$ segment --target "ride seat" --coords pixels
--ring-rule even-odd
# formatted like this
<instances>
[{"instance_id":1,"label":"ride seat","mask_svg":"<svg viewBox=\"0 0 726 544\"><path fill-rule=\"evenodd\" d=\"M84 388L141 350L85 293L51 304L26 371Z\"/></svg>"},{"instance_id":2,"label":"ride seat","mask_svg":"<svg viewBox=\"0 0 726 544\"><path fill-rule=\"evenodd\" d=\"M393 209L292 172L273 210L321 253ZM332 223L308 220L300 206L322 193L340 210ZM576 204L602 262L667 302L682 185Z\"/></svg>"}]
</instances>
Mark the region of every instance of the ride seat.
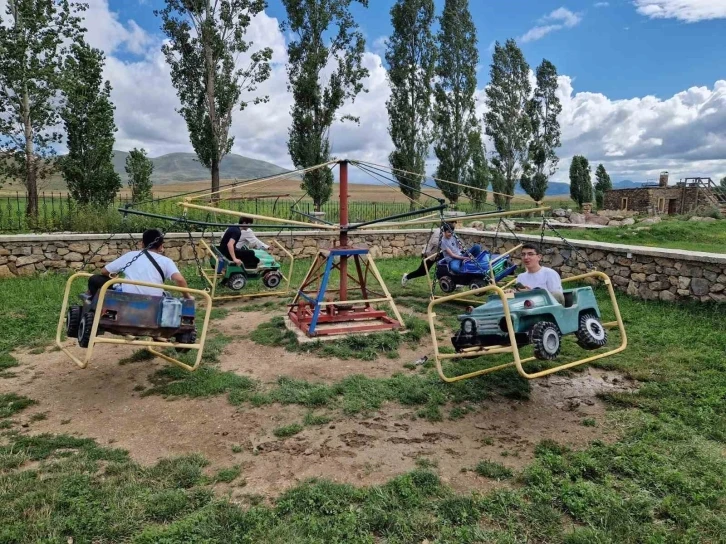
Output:
<instances>
[{"instance_id":1,"label":"ride seat","mask_svg":"<svg viewBox=\"0 0 726 544\"><path fill-rule=\"evenodd\" d=\"M563 306L566 308L569 308L573 306L575 302L575 297L573 291L563 292L564 298L564 302Z\"/></svg>"}]
</instances>

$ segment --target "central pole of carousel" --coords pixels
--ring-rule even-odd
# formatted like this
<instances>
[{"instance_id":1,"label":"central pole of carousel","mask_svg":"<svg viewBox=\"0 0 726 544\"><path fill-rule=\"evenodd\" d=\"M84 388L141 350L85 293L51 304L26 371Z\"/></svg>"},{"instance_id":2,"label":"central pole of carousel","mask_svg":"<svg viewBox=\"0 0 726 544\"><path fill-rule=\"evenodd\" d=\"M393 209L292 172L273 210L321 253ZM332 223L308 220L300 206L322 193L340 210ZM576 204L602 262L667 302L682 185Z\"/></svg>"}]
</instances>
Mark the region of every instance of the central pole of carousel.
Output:
<instances>
[{"instance_id":1,"label":"central pole of carousel","mask_svg":"<svg viewBox=\"0 0 726 544\"><path fill-rule=\"evenodd\" d=\"M348 246L348 231L347 233L349 219L348 214L348 160L343 160L339 162L339 182L340 216L339 220L340 226L339 246L343 248ZM347 299L347 284L348 274L347 270L348 256L340 256L340 294L339 298L342 303Z\"/></svg>"}]
</instances>

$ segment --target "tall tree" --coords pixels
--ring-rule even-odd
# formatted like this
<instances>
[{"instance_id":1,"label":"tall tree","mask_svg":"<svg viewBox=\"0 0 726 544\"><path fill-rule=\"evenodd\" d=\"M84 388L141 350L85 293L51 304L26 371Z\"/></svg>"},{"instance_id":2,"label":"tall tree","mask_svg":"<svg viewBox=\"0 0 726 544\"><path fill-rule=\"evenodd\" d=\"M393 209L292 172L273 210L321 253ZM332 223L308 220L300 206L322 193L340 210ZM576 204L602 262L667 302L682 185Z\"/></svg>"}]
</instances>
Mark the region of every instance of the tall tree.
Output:
<instances>
[{"instance_id":1,"label":"tall tree","mask_svg":"<svg viewBox=\"0 0 726 544\"><path fill-rule=\"evenodd\" d=\"M491 161L499 175L493 177L493 190L510 196L494 195L497 205L509 208L516 184L528 159L528 146L532 132L530 117L526 112L532 90L529 78L529 67L521 51L513 39L508 39L503 47L496 41L490 71L491 82L486 89L488 111L485 115L486 134L492 138L494 145L494 156Z\"/></svg>"},{"instance_id":2,"label":"tall tree","mask_svg":"<svg viewBox=\"0 0 726 544\"><path fill-rule=\"evenodd\" d=\"M288 29L296 36L288 45L288 89L293 93L294 103L291 109L292 124L289 130L288 148L294 165L298 168L307 168L330 161L329 131L338 111L348 100L354 101L356 96L364 90L362 81L370 73L362 65L365 41L350 11L351 4L355 2L367 7L369 0L282 0L287 11L288 21L280 26L284 32ZM316 211L329 199L332 192L333 177L330 169L322 168L303 174L302 188L313 198ZM356 117L345 115L340 120L360 121ZM322 77L324 71L331 72L326 78Z\"/></svg>"},{"instance_id":3,"label":"tall tree","mask_svg":"<svg viewBox=\"0 0 726 544\"><path fill-rule=\"evenodd\" d=\"M0 173L9 178L20 180L26 188L27 194L26 214L33 219L38 214L38 181L44 179L52 170L54 152L53 145L61 142L61 134L54 129L60 122L57 98L60 92L62 68L68 45L77 41L84 31L78 13L86 8L86 4L72 4L67 0L8 0L4 19L0 13L0 135L0 152L5 157L0 163Z\"/></svg>"},{"instance_id":4,"label":"tall tree","mask_svg":"<svg viewBox=\"0 0 726 544\"><path fill-rule=\"evenodd\" d=\"M726 176L724 176L720 181L720 185L722 189L726 190Z\"/></svg>"},{"instance_id":5,"label":"tall tree","mask_svg":"<svg viewBox=\"0 0 726 544\"><path fill-rule=\"evenodd\" d=\"M594 187L596 203L598 208L602 208L603 204L604 194L607 191L612 189L612 185L610 177L603 164L599 164L595 172L596 182Z\"/></svg>"},{"instance_id":6,"label":"tall tree","mask_svg":"<svg viewBox=\"0 0 726 544\"><path fill-rule=\"evenodd\" d=\"M425 172L425 163L431 141L431 132L430 128L432 83L434 71L436 48L431 28L434 17L434 0L398 0L391 10L392 34L388 41L385 57L389 66L388 73L391 89L391 97L386 103L389 117L389 132L395 148L389 155L390 167L412 173L416 176L394 171L402 193L413 200L419 199L421 182ZM412 210L415 202L411 202Z\"/></svg>"},{"instance_id":7,"label":"tall tree","mask_svg":"<svg viewBox=\"0 0 726 544\"><path fill-rule=\"evenodd\" d=\"M544 198L548 184L548 178L555 173L559 160L555 152L556 148L561 145L560 138L561 132L558 117L562 110L560 101L556 94L558 85L556 68L550 61L543 59L542 63L536 68L536 87L532 98L527 105L527 114L529 118L532 130L532 138L529 144L528 161L522 174L520 183L524 191L536 201L540 201Z\"/></svg>"},{"instance_id":8,"label":"tall tree","mask_svg":"<svg viewBox=\"0 0 726 544\"><path fill-rule=\"evenodd\" d=\"M179 111L186 122L192 145L201 163L210 170L212 191L218 191L220 178L220 162L231 150L234 140L229 134L233 114L236 107L243 110L249 105L268 101L268 96L253 96L259 84L269 78L272 49L265 48L249 53L253 43L244 39L252 19L266 8L266 0L166 0L165 8L153 12L162 19L162 29L168 40L161 48L171 69L171 79L181 103Z\"/></svg>"},{"instance_id":9,"label":"tall tree","mask_svg":"<svg viewBox=\"0 0 726 544\"><path fill-rule=\"evenodd\" d=\"M435 103L433 116L435 136L434 151L439 162L436 173L437 178L465 185L472 158L472 134L480 129L475 113L476 67L479 61L476 30L468 6L468 0L446 0L440 22L440 30L437 37L439 49L436 65ZM437 180L438 185L445 197L455 204L461 192L461 187Z\"/></svg>"},{"instance_id":10,"label":"tall tree","mask_svg":"<svg viewBox=\"0 0 726 544\"><path fill-rule=\"evenodd\" d=\"M470 138L469 145L472 153L470 165L467 172L464 190L464 193L471 199L474 209L480 210L487 199L487 191L491 178L491 173L486 156L486 150L482 140L481 130L478 129L470 133Z\"/></svg>"},{"instance_id":11,"label":"tall tree","mask_svg":"<svg viewBox=\"0 0 726 544\"><path fill-rule=\"evenodd\" d=\"M592 202L593 196L593 189L591 181L591 172L588 160L584 156L575 155L572 160L569 171L570 183L570 196L576 202L581 209L583 203Z\"/></svg>"},{"instance_id":12,"label":"tall tree","mask_svg":"<svg viewBox=\"0 0 726 544\"><path fill-rule=\"evenodd\" d=\"M114 133L117 129L114 122L114 107L110 100L111 84L103 79L104 54L82 42L71 45L71 55L65 59L63 86L64 98L61 113L66 133L68 154L59 160L60 169L73 199L80 204L110 205L121 186L120 176L114 170L113 161Z\"/></svg>"},{"instance_id":13,"label":"tall tree","mask_svg":"<svg viewBox=\"0 0 726 544\"><path fill-rule=\"evenodd\" d=\"M154 164L146 155L145 149L133 148L126 157L125 166L125 170L128 175L128 184L132 192L132 201L135 203L151 198L153 183L151 179L154 168Z\"/></svg>"}]
</instances>

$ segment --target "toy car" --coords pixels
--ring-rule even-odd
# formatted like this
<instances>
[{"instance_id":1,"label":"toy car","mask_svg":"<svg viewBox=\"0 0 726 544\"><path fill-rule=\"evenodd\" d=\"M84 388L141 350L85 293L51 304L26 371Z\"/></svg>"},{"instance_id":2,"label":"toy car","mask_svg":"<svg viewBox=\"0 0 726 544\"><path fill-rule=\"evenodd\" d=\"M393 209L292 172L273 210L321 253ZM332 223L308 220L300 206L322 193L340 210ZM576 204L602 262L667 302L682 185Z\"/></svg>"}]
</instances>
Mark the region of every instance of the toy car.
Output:
<instances>
[{"instance_id":1,"label":"toy car","mask_svg":"<svg viewBox=\"0 0 726 544\"><path fill-rule=\"evenodd\" d=\"M171 339L184 344L194 344L196 340L195 313L195 301L191 299L181 299L173 297L167 293L161 296L122 292L112 286L107 289L104 299L97 334L109 333L119 335L148 336L167 340ZM69 338L76 337L80 347L88 348L94 317L97 311L98 295L91 297L84 293L80 295L82 305L72 305L68 308L66 323L66 333ZM176 348L180 351L185 351L189 348Z\"/></svg>"},{"instance_id":2,"label":"toy car","mask_svg":"<svg viewBox=\"0 0 726 544\"><path fill-rule=\"evenodd\" d=\"M545 289L536 289L515 293L513 298L507 300L514 334L518 346L533 344L535 358L543 360L553 360L559 355L562 335L575 333L579 347L590 350L599 348L607 344L607 332L600 320L601 315L591 286L564 290L565 305L561 304ZM461 324L460 329L451 339L456 352L460 352L466 348L478 346L485 347L510 344L501 298L497 295L491 295L485 303L457 317Z\"/></svg>"},{"instance_id":3,"label":"toy car","mask_svg":"<svg viewBox=\"0 0 726 544\"><path fill-rule=\"evenodd\" d=\"M269 252L258 249L253 250L256 256L260 261L256 269L246 269L243 264L237 266L234 262L230 262L215 246L213 250L218 261L217 274L224 274L221 284L226 286L235 291L239 291L243 289L249 279L261 278L264 286L271 289L276 288L281 282L283 278L280 270L281 266ZM215 263L215 259L210 257L211 266L214 267Z\"/></svg>"},{"instance_id":4,"label":"toy car","mask_svg":"<svg viewBox=\"0 0 726 544\"><path fill-rule=\"evenodd\" d=\"M474 261L462 261L459 271L452 270L450 264L444 259L437 262L436 275L441 290L446 293L451 293L460 285L465 285L473 289L480 288L490 284L490 276L489 269L492 265L496 282L511 274L517 269L517 265L512 262L510 256L501 257L497 254L492 254L486 251L481 251Z\"/></svg>"}]
</instances>

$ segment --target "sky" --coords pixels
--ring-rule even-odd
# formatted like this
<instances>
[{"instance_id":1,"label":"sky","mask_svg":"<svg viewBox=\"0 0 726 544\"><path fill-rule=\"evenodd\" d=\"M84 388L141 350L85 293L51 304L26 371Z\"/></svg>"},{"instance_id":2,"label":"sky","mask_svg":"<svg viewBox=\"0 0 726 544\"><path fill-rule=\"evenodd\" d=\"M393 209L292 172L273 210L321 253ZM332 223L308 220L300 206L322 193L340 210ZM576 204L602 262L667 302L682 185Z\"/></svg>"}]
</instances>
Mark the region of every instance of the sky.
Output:
<instances>
[{"instance_id":1,"label":"sky","mask_svg":"<svg viewBox=\"0 0 726 544\"><path fill-rule=\"evenodd\" d=\"M655 181L662 170L669 170L671 182L683 177L708 176L716 180L726 175L726 0L473 0L469 5L478 34L477 109L480 119L486 109L484 100L494 42L515 38L533 71L544 57L556 65L559 75L559 96L564 108L559 120L562 128L559 170L550 180L566 182L572 155L584 154L594 170L602 162L614 180ZM175 110L179 105L161 50L160 20L152 12L164 5L163 0L83 0L91 6L86 14L89 42L106 53L105 77L111 81L116 112L116 149L145 148L151 156L192 150L183 120ZM395 0L370 0L368 9L358 4L352 9L367 41L364 63L371 73L364 84L368 90L342 111L361 117L361 124L336 123L330 131L333 155L385 164L392 147L387 131L388 120L385 105L389 92L384 55L386 38L391 32L389 11ZM287 90L286 62L286 37L278 28L286 13L280 0L268 0L268 8L253 21L247 35L258 47L273 47L273 75L259 88L271 101L235 113L231 133L236 137L232 152L293 168L286 146L292 100ZM435 0L438 16L445 0ZM436 167L433 157L428 168ZM0 0L3 13L6 0Z\"/></svg>"}]
</instances>

